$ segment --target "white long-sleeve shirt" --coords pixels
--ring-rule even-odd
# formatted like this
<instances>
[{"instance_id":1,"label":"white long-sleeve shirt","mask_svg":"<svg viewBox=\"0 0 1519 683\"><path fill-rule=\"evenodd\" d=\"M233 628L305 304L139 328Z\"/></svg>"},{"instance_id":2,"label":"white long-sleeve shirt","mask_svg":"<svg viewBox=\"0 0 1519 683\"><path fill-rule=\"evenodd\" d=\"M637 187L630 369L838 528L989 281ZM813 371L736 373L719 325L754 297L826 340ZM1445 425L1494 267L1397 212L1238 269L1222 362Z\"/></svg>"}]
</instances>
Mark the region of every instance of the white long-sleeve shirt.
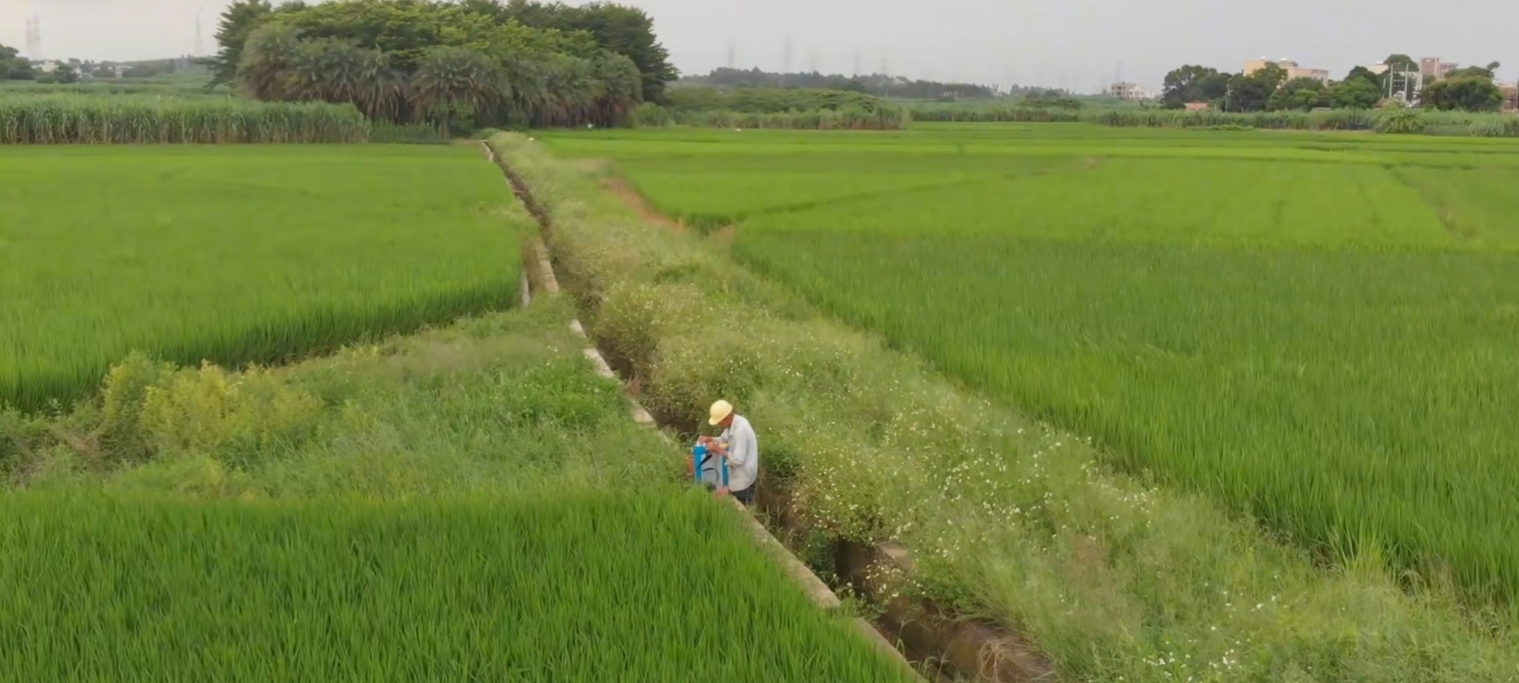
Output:
<instances>
[{"instance_id":1,"label":"white long-sleeve shirt","mask_svg":"<svg viewBox=\"0 0 1519 683\"><path fill-rule=\"evenodd\" d=\"M743 491L751 487L757 479L758 472L759 454L756 434L747 419L735 414L729 427L725 429L720 438L726 445L728 453L729 477L728 488L732 491Z\"/></svg>"}]
</instances>

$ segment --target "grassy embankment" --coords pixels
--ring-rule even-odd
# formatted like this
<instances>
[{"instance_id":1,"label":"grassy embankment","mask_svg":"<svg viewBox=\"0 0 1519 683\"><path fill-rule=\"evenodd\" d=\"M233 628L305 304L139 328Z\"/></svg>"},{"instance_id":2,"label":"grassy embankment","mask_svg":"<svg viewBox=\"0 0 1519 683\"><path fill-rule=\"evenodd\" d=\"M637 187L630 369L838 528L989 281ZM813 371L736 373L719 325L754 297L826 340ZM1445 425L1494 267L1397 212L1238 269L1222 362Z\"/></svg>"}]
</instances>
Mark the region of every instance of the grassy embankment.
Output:
<instances>
[{"instance_id":1,"label":"grassy embankment","mask_svg":"<svg viewBox=\"0 0 1519 683\"><path fill-rule=\"evenodd\" d=\"M1251 522L1200 496L1152 487L1109 470L1088 442L1057 431L979 398L871 337L819 318L793 295L743 269L722 253L725 233L708 242L652 223L599 187L606 167L557 161L539 144L508 136L493 141L554 217L553 246L594 337L636 381L644 404L672 424L693 429L711 395L733 396L762 431L768 477L788 484L813 523L835 535L866 540L897 539L912 549L919 568L917 589L1016 627L1030 637L1075 680L1501 681L1519 676L1518 652L1504 618L1471 614L1438 577L1415 587L1398 584L1395 564L1372 544L1325 566L1304 550L1275 541ZM808 139L810 151L863 152L864 140ZM651 163L688 150L678 143L649 152ZM776 154L758 153L756 163L784 164ZM719 143L713 153L739 155L746 151ZM955 143L918 141L955 154ZM824 157L797 152L798 163L816 163Z\"/></svg>"}]
</instances>

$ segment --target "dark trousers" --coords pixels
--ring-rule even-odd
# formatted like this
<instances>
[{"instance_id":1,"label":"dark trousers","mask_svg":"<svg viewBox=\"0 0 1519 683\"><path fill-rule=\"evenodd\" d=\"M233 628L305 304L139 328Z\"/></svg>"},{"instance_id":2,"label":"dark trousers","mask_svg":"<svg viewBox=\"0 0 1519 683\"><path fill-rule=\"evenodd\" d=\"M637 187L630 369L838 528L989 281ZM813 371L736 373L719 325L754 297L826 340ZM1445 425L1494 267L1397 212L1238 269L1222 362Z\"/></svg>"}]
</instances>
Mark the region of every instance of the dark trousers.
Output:
<instances>
[{"instance_id":1,"label":"dark trousers","mask_svg":"<svg viewBox=\"0 0 1519 683\"><path fill-rule=\"evenodd\" d=\"M753 485L741 491L730 491L731 496L746 507L752 507L754 503L756 486Z\"/></svg>"}]
</instances>

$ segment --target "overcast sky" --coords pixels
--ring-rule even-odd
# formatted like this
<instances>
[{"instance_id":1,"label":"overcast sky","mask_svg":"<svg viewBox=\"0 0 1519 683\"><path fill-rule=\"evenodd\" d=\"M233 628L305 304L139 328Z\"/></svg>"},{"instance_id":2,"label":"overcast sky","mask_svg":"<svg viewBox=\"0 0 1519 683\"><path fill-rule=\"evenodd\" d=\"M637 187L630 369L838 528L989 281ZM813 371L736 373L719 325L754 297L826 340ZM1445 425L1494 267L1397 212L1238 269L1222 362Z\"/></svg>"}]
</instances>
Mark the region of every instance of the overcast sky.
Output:
<instances>
[{"instance_id":1,"label":"overcast sky","mask_svg":"<svg viewBox=\"0 0 1519 683\"><path fill-rule=\"evenodd\" d=\"M1097 89L1120 77L1156 89L1167 71L1183 63L1199 63L1234 72L1254 57L1291 58L1306 67L1328 68L1337 78L1356 64L1374 63L1394 52L1437 57L1466 64L1503 61L1499 75L1509 81L1519 74L1519 3L1508 0L1468 0L1451 5L1411 0L1277 0L1266 4L1233 0L793 0L631 0L654 16L658 35L682 72L702 72L728 64L730 43L736 66L778 70L786 66L786 35L791 35L790 67L795 71L815 67L825 72L878 71L884 62L889 73L929 79L1062 86L1082 92ZM0 43L25 49L24 19L32 13L41 17L46 58L143 59L195 51L195 17L200 13L206 49L212 50L216 16L228 3L224 0L0 0Z\"/></svg>"}]
</instances>

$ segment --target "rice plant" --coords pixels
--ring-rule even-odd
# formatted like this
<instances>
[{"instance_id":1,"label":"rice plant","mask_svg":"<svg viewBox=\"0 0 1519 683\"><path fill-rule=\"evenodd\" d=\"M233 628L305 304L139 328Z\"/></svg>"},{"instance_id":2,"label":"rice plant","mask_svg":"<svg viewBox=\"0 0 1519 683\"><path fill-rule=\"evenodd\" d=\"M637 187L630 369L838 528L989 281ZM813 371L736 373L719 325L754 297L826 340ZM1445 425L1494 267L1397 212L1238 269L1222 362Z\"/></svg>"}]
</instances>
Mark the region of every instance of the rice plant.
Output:
<instances>
[{"instance_id":1,"label":"rice plant","mask_svg":"<svg viewBox=\"0 0 1519 683\"><path fill-rule=\"evenodd\" d=\"M95 96L87 95L49 95L27 96L0 95L0 145L85 144L194 144L281 143L354 143L367 141L370 126L355 108L321 103L262 103L213 98L195 99L165 98L146 95Z\"/></svg>"},{"instance_id":2,"label":"rice plant","mask_svg":"<svg viewBox=\"0 0 1519 683\"><path fill-rule=\"evenodd\" d=\"M737 518L705 495L680 496L661 490L653 493L535 496L512 500L417 500L399 503L337 502L193 502L148 498L11 495L0 497L0 575L7 589L0 593L0 681L379 681L412 680L589 681L908 681L910 676L843 622L819 612L781 570L756 548Z\"/></svg>"},{"instance_id":3,"label":"rice plant","mask_svg":"<svg viewBox=\"0 0 1519 683\"><path fill-rule=\"evenodd\" d=\"M404 331L464 314L511 306L519 282L518 231L529 226L503 189L500 174L464 147L370 146L21 147L0 149L0 286L8 294L0 300L0 402L32 408L89 392L113 363L135 350L178 363L275 363L384 333Z\"/></svg>"},{"instance_id":4,"label":"rice plant","mask_svg":"<svg viewBox=\"0 0 1519 683\"><path fill-rule=\"evenodd\" d=\"M1519 512L1510 494L1519 484L1513 415L1519 414L1519 357L1512 343L1519 290L1507 273L1519 268L1511 194L1519 148L1507 141L1400 136L1117 130L1084 126L964 127L945 125L882 140L758 135L685 146L648 139L644 153L633 150L634 132L605 148L653 203L672 213L743 211L734 248L743 259L851 322L870 328L992 396L1104 443L1117 464L1211 496L1315 546L1385 553L1405 567L1451 575L1479 595L1519 596L1519 548L1512 543ZM939 163L961 169L966 182L910 190L908 184Z\"/></svg>"},{"instance_id":5,"label":"rice plant","mask_svg":"<svg viewBox=\"0 0 1519 683\"><path fill-rule=\"evenodd\" d=\"M1374 533L1333 545L1274 531L1216 494L1228 484L1302 489L1266 515L1344 485L1353 495L1339 506L1291 511L1303 519L1328 511L1367 530L1402 500L1420 500L1387 485L1411 473L1430 498L1459 497L1481 478L1409 449L1372 458L1337 481L1327 460L1285 450L1278 434L1224 419L1253 411L1212 400L1213 377L1234 375L1234 389L1272 388L1251 397L1264 416L1288 415L1300 425L1351 425L1356 436L1416 427L1370 419L1400 395L1358 402L1367 393L1319 382L1324 375L1375 364L1333 345L1374 323L1395 331L1436 297L1426 287L1467 287L1461 310L1428 320L1427 338L1484 325L1485 287L1507 270L1502 262L1466 276L1462 264L1494 256L1469 247L1349 249L1331 244L1287 246L1248 232L1214 236L1213 245L1177 244L1175 228L1143 230L1168 218L1158 210L1129 210L1122 240L1058 239L1059 228L1025 206L1004 207L1015 187L990 183L980 201L931 193L840 196L837 206L753 217L716 241L669 229L603 187L606 166L552 158L562 151L650 164L661 174L727 176L733 187L764 195L770 170L810 163L816 178L851 176L864 188L929 163L1008 169L1021 158L1063 155L1067 167L1043 169L1022 178L1104 169L1108 157L1252 161L1264 167L1286 160L1379 167L1386 158L1422 159L1433 172L1500 158L1514 146L1487 140L1305 133L1270 134L1092 127L949 124L884 135L678 129L491 139L554 219L552 238L567 283L606 295L581 299L592 336L613 347L658 352L631 355L645 406L691 429L704 422L704 396L737 395L765 431L769 482L785 482L808 526L836 539L894 538L912 550L918 588L1027 634L1071 681L1265 680L1454 683L1510 681L1519 661L1519 611L1458 595L1450 562L1409 573L1410 555ZM1136 477L1116 470L1132 452L1111 449L1109 432L1075 433L1051 426L1053 410L987 388L984 367L1013 383L1052 387L1073 397L1085 424L1125 424L1153 435L1145 450L1161 462L1195 436L1142 419L1163 410L1242 428L1263 445L1239 454L1223 449L1201 465L1222 470L1217 488L1178 484L1164 463ZM1490 330L1485 344L1455 333L1441 368L1458 367L1501 346ZM1206 220L1222 193L1200 172L1204 180L1181 208ZM1124 410L1132 398L1172 388L1193 400ZM1465 420L1443 403L1462 397L1460 382L1437 393L1436 409ZM1278 350L1297 314L1307 322L1298 345ZM844 319L832 321L781 288L791 288ZM1126 184L1154 183L1164 174L1143 167ZM1307 207L1348 200L1344 191L1320 193ZM1111 398L1092 378L1114 376L1121 385ZM1302 345L1319 351L1296 379ZM1030 369L1028 378L998 368L1012 359ZM730 248L772 277L732 263ZM1409 423L1430 402L1406 402ZM1489 502L1508 480L1468 500ZM1496 398L1505 374L1477 394ZM1226 226L1238 213L1224 210L1211 225ZM1389 289L1400 268L1415 275ZM1329 318L1339 338L1321 338ZM1290 184L1261 187L1270 198Z\"/></svg>"}]
</instances>

